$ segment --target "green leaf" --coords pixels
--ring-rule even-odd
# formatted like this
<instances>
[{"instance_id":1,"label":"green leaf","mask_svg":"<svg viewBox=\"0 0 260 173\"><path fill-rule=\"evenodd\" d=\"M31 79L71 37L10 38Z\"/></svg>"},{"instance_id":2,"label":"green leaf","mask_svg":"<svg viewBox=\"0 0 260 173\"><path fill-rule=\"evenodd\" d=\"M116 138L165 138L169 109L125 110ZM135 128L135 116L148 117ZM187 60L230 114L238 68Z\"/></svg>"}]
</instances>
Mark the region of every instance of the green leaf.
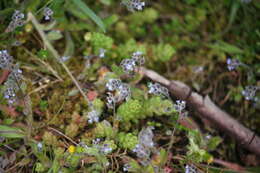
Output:
<instances>
[{"instance_id":1,"label":"green leaf","mask_svg":"<svg viewBox=\"0 0 260 173\"><path fill-rule=\"evenodd\" d=\"M65 32L66 44L66 46L65 51L63 56L69 56L69 57L73 55L74 54L75 46L73 41L69 32Z\"/></svg>"},{"instance_id":2,"label":"green leaf","mask_svg":"<svg viewBox=\"0 0 260 173\"><path fill-rule=\"evenodd\" d=\"M84 3L80 0L72 0L73 3L83 12L84 12L84 14L88 16L101 28L104 33L105 31L105 26L103 22L89 7Z\"/></svg>"},{"instance_id":3,"label":"green leaf","mask_svg":"<svg viewBox=\"0 0 260 173\"><path fill-rule=\"evenodd\" d=\"M0 125L0 136L8 138L23 138L25 136L22 130L18 128L6 126L4 125Z\"/></svg>"},{"instance_id":4,"label":"green leaf","mask_svg":"<svg viewBox=\"0 0 260 173\"><path fill-rule=\"evenodd\" d=\"M62 33L56 30L51 30L53 31L50 31L47 35L48 40L53 41L61 39L63 36L64 35L60 34Z\"/></svg>"},{"instance_id":5,"label":"green leaf","mask_svg":"<svg viewBox=\"0 0 260 173\"><path fill-rule=\"evenodd\" d=\"M3 124L8 125L10 125L16 120L9 118L5 119L4 118Z\"/></svg>"},{"instance_id":6,"label":"green leaf","mask_svg":"<svg viewBox=\"0 0 260 173\"><path fill-rule=\"evenodd\" d=\"M239 48L235 46L230 44L223 41L220 41L218 42L217 43L208 45L208 47L209 47L216 50L221 51L232 54L242 54L243 52L244 51Z\"/></svg>"},{"instance_id":7,"label":"green leaf","mask_svg":"<svg viewBox=\"0 0 260 173\"><path fill-rule=\"evenodd\" d=\"M213 137L209 139L208 144L208 150L215 150L218 145L222 142L222 139L220 137L216 136L217 137Z\"/></svg>"}]
</instances>

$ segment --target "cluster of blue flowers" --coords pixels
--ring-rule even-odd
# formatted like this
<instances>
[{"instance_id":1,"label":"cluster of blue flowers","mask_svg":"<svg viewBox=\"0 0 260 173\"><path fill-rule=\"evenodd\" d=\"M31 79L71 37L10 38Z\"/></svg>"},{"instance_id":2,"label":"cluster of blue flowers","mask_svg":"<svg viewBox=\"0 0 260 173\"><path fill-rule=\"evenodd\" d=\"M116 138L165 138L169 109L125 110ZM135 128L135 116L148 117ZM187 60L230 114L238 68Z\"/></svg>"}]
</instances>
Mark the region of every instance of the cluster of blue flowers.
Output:
<instances>
[{"instance_id":1,"label":"cluster of blue flowers","mask_svg":"<svg viewBox=\"0 0 260 173\"><path fill-rule=\"evenodd\" d=\"M17 10L16 9L12 16L12 20L9 24L6 30L6 32L11 32L15 30L15 28L19 27L24 25L25 21L24 22L25 15L19 11Z\"/></svg>"},{"instance_id":2,"label":"cluster of blue flowers","mask_svg":"<svg viewBox=\"0 0 260 173\"><path fill-rule=\"evenodd\" d=\"M121 3L126 6L128 10L134 12L136 10L140 11L141 9L142 11L145 5L145 2L143 2L139 0L122 0L122 1Z\"/></svg>"},{"instance_id":3,"label":"cluster of blue flowers","mask_svg":"<svg viewBox=\"0 0 260 173\"><path fill-rule=\"evenodd\" d=\"M16 94L20 87L19 86L19 82L21 81L22 77L22 72L19 68L18 64L13 64L13 57L6 51L8 50L4 50L0 51L0 68L2 69L9 70L10 72L6 81L4 84L4 98L8 100L9 105L13 105L16 101L17 103L17 98Z\"/></svg>"},{"instance_id":4,"label":"cluster of blue flowers","mask_svg":"<svg viewBox=\"0 0 260 173\"><path fill-rule=\"evenodd\" d=\"M108 94L107 99L107 104L108 108L113 109L116 103L121 102L121 101L130 99L131 95L131 91L129 85L125 83L122 83L121 80L117 79L109 79L109 80L106 85L106 87L109 92L106 94Z\"/></svg>"},{"instance_id":5,"label":"cluster of blue flowers","mask_svg":"<svg viewBox=\"0 0 260 173\"><path fill-rule=\"evenodd\" d=\"M124 59L120 64L120 65L125 73L131 75L133 75L135 71L135 69L139 66L143 65L145 63L145 59L142 52L138 51L133 53L131 59Z\"/></svg>"},{"instance_id":6,"label":"cluster of blue flowers","mask_svg":"<svg viewBox=\"0 0 260 173\"><path fill-rule=\"evenodd\" d=\"M51 20L51 18L54 13L49 7L45 7L43 13L45 21L46 20Z\"/></svg>"}]
</instances>

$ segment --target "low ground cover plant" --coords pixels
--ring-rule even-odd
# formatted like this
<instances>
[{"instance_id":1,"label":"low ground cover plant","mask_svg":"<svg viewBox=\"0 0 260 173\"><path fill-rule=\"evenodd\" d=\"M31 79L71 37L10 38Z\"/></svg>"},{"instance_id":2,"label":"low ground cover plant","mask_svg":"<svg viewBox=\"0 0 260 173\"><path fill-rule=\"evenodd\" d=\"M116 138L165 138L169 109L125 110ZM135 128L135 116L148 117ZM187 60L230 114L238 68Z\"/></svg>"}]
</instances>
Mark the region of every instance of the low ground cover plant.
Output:
<instances>
[{"instance_id":1,"label":"low ground cover plant","mask_svg":"<svg viewBox=\"0 0 260 173\"><path fill-rule=\"evenodd\" d=\"M260 88L259 77L259 25L256 21L259 16L260 3L253 0L223 0L216 2L194 0L158 1L128 0L117 1L111 0L86 1L82 0L45 0L41 1L29 0L19 0L15 1L1 0L0 5L0 121L0 172L45 172L52 173L86 172L97 173L106 172L110 173L125 172L163 173L180 172L190 173L201 172L256 171L260 168L252 168L260 163L256 155L240 148L231 138L213 128L208 120L198 118L195 108L190 107L188 102L174 96L171 89L146 77L143 72L143 68L149 68L172 80L180 80L191 86L193 90L204 95L209 95L224 110L233 114L236 119L255 132L256 137L260 132L259 125L259 92Z\"/></svg>"}]
</instances>

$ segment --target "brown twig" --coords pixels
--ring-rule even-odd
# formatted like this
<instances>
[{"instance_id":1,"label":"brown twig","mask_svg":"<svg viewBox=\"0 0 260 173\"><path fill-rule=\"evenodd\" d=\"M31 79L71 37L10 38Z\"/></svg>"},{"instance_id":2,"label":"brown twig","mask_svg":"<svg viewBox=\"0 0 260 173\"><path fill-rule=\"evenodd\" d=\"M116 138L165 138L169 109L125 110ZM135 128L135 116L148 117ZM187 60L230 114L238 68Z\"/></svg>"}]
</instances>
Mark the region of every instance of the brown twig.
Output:
<instances>
[{"instance_id":1,"label":"brown twig","mask_svg":"<svg viewBox=\"0 0 260 173\"><path fill-rule=\"evenodd\" d=\"M245 172L245 168L235 163L228 162L223 160L218 159L214 159L213 162L214 163L215 163L230 169L233 170L241 172Z\"/></svg>"},{"instance_id":2,"label":"brown twig","mask_svg":"<svg viewBox=\"0 0 260 173\"><path fill-rule=\"evenodd\" d=\"M190 87L183 83L179 81L170 81L153 71L148 69L142 68L141 73L152 80L160 83L166 86L173 95L179 99L184 100L200 114L198 114L201 118L205 118L217 126L216 127L225 132L232 137L245 148L259 156L260 156L260 138L253 132L249 129L244 126L237 121L228 114L215 105L208 96L203 97L197 93L192 91Z\"/></svg>"},{"instance_id":3,"label":"brown twig","mask_svg":"<svg viewBox=\"0 0 260 173\"><path fill-rule=\"evenodd\" d=\"M4 70L1 75L0 78L0 84L1 84L7 79L10 72L10 70Z\"/></svg>"}]
</instances>

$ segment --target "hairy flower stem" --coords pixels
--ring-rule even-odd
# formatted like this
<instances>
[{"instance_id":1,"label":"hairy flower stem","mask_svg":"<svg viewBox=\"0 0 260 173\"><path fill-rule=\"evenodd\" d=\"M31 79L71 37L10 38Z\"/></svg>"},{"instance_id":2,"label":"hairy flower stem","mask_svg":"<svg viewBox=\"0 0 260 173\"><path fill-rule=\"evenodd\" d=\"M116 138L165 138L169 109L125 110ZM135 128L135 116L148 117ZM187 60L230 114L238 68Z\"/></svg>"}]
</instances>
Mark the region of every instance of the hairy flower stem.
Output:
<instances>
[{"instance_id":1,"label":"hairy flower stem","mask_svg":"<svg viewBox=\"0 0 260 173\"><path fill-rule=\"evenodd\" d=\"M19 82L15 75L14 74L14 78L17 85L22 94L22 99L25 109L27 110L25 114L27 117L27 121L26 119L27 125L27 139L25 140L29 140L31 137L33 126L33 116L31 106L32 106L31 104L29 105L26 103L30 102L30 99L28 94L25 94L20 86Z\"/></svg>"},{"instance_id":2,"label":"hairy flower stem","mask_svg":"<svg viewBox=\"0 0 260 173\"><path fill-rule=\"evenodd\" d=\"M113 130L116 130L117 128L117 123L116 110L115 106L116 106L114 102L113 105Z\"/></svg>"},{"instance_id":3,"label":"hairy flower stem","mask_svg":"<svg viewBox=\"0 0 260 173\"><path fill-rule=\"evenodd\" d=\"M44 44L48 50L52 53L54 57L62 66L68 74L80 92L87 103L89 103L89 101L86 95L83 91L79 84L70 71L64 62L60 61L60 57L58 53L54 48L47 38L47 37L44 32L41 28L40 25L34 15L30 12L28 14L28 20L32 22L42 39L44 43Z\"/></svg>"}]
</instances>

